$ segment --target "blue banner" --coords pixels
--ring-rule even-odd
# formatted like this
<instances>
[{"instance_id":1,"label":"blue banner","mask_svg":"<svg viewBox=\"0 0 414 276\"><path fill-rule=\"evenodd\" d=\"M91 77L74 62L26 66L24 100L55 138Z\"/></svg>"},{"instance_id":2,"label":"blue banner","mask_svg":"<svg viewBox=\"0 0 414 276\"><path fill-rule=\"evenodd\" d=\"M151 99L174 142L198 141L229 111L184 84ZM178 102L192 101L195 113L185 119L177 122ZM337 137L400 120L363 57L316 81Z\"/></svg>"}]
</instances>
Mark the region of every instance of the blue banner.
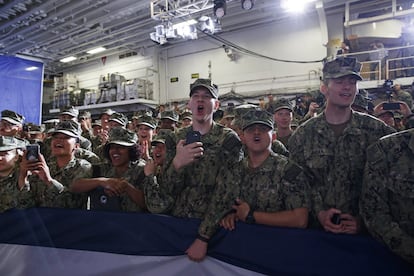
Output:
<instances>
[{"instance_id":1,"label":"blue banner","mask_svg":"<svg viewBox=\"0 0 414 276\"><path fill-rule=\"evenodd\" d=\"M6 109L11 110L23 115L25 118L25 122L29 122L37 124L41 123L43 80L43 63L36 61L10 56L0 56L0 111Z\"/></svg>"}]
</instances>

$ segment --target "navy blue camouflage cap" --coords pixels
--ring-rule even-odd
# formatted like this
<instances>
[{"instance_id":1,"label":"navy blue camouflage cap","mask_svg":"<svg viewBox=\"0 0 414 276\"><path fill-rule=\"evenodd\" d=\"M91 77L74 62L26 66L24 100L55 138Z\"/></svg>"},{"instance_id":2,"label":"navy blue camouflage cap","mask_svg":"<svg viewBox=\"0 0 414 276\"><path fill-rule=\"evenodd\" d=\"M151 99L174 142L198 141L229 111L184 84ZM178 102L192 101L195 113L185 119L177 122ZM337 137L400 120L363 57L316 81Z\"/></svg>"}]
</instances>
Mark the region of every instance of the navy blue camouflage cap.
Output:
<instances>
[{"instance_id":1,"label":"navy blue camouflage cap","mask_svg":"<svg viewBox=\"0 0 414 276\"><path fill-rule=\"evenodd\" d=\"M151 116L143 115L139 117L136 125L145 125L153 129L155 129L157 125L157 123L155 119Z\"/></svg>"},{"instance_id":2,"label":"navy blue camouflage cap","mask_svg":"<svg viewBox=\"0 0 414 276\"><path fill-rule=\"evenodd\" d=\"M289 100L285 98L281 98L269 104L268 112L273 113L274 113L279 110L283 109L287 109L293 112L293 106L290 100Z\"/></svg>"},{"instance_id":3,"label":"navy blue camouflage cap","mask_svg":"<svg viewBox=\"0 0 414 276\"><path fill-rule=\"evenodd\" d=\"M78 138L80 137L81 130L80 125L79 123L71 120L67 121L65 121L59 122L51 132L52 135L54 135L58 133L61 133L71 137Z\"/></svg>"},{"instance_id":4,"label":"navy blue camouflage cap","mask_svg":"<svg viewBox=\"0 0 414 276\"><path fill-rule=\"evenodd\" d=\"M17 137L1 136L0 137L0 151L8 151L14 149L20 148L21 149L25 148L26 144L27 144L24 140L16 138Z\"/></svg>"},{"instance_id":5,"label":"navy blue camouflage cap","mask_svg":"<svg viewBox=\"0 0 414 276\"><path fill-rule=\"evenodd\" d=\"M356 58L350 57L338 57L331 61L326 62L323 67L323 79L334 79L350 75L355 76L356 79L361 80L360 71L362 66L360 62Z\"/></svg>"},{"instance_id":6,"label":"navy blue camouflage cap","mask_svg":"<svg viewBox=\"0 0 414 276\"><path fill-rule=\"evenodd\" d=\"M3 110L1 113L1 119L6 121L14 125L22 125L24 120L25 120L24 116L14 111L8 110Z\"/></svg>"},{"instance_id":7,"label":"navy blue camouflage cap","mask_svg":"<svg viewBox=\"0 0 414 276\"><path fill-rule=\"evenodd\" d=\"M119 124L125 128L128 123L128 118L123 114L118 112L114 112L110 117L108 121L113 121Z\"/></svg>"},{"instance_id":8,"label":"navy blue camouflage cap","mask_svg":"<svg viewBox=\"0 0 414 276\"><path fill-rule=\"evenodd\" d=\"M267 126L271 129L275 128L274 127L274 124L273 115L270 113L264 110L251 110L242 116L242 128L243 130L250 126L254 125L255 124L261 124Z\"/></svg>"},{"instance_id":9,"label":"navy blue camouflage cap","mask_svg":"<svg viewBox=\"0 0 414 276\"><path fill-rule=\"evenodd\" d=\"M179 114L177 112L170 110L172 111L165 111L161 113L161 119L160 117L161 121L163 119L169 119L175 122L178 122L179 118Z\"/></svg>"},{"instance_id":10,"label":"navy blue camouflage cap","mask_svg":"<svg viewBox=\"0 0 414 276\"><path fill-rule=\"evenodd\" d=\"M63 110L60 114L61 115L68 115L72 117L76 117L77 118L79 114L79 110L77 110L77 109L73 107L69 107L69 108Z\"/></svg>"},{"instance_id":11,"label":"navy blue camouflage cap","mask_svg":"<svg viewBox=\"0 0 414 276\"><path fill-rule=\"evenodd\" d=\"M110 145L111 144L115 144L128 147L134 146L137 142L138 138L136 133L121 127L115 127L110 130L109 135L108 142L107 140L106 146Z\"/></svg>"},{"instance_id":12,"label":"navy blue camouflage cap","mask_svg":"<svg viewBox=\"0 0 414 276\"><path fill-rule=\"evenodd\" d=\"M190 86L190 97L191 97L194 91L198 88L203 87L207 89L210 93L213 98L218 99L218 89L217 85L213 84L212 83L210 79L200 79L202 78L198 79L193 83Z\"/></svg>"}]
</instances>

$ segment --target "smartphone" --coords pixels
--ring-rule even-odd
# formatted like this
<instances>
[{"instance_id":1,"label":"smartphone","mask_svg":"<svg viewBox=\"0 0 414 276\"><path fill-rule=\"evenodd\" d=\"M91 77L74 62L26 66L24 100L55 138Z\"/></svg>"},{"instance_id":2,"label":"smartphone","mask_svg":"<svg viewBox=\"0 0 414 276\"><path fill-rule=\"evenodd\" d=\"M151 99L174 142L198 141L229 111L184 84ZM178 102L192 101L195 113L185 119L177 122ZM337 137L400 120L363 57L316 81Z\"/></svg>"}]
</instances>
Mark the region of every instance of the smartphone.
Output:
<instances>
[{"instance_id":1,"label":"smartphone","mask_svg":"<svg viewBox=\"0 0 414 276\"><path fill-rule=\"evenodd\" d=\"M189 131L186 135L186 140L185 144L190 144L196 142L201 142L201 133L198 131Z\"/></svg>"},{"instance_id":2,"label":"smartphone","mask_svg":"<svg viewBox=\"0 0 414 276\"><path fill-rule=\"evenodd\" d=\"M339 213L336 213L332 216L331 221L332 223L336 225L339 225L341 222L341 218Z\"/></svg>"},{"instance_id":3,"label":"smartphone","mask_svg":"<svg viewBox=\"0 0 414 276\"><path fill-rule=\"evenodd\" d=\"M390 102L386 103L383 103L383 110L400 110L400 103L396 102Z\"/></svg>"},{"instance_id":4,"label":"smartphone","mask_svg":"<svg viewBox=\"0 0 414 276\"><path fill-rule=\"evenodd\" d=\"M30 144L26 146L26 159L29 161L37 161L39 160L39 156L40 148L38 144Z\"/></svg>"}]
</instances>

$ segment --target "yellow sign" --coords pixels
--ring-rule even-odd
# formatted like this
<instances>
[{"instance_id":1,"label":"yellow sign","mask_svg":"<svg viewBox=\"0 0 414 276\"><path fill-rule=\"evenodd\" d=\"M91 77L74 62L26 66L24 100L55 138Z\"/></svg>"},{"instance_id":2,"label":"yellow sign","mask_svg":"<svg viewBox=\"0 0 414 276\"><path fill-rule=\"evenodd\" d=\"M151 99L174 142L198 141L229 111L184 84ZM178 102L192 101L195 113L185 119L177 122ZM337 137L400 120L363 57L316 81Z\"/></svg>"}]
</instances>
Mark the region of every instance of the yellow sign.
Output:
<instances>
[{"instance_id":1,"label":"yellow sign","mask_svg":"<svg viewBox=\"0 0 414 276\"><path fill-rule=\"evenodd\" d=\"M199 77L199 73L193 73L192 75L191 73L191 78L194 79L198 79Z\"/></svg>"},{"instance_id":2,"label":"yellow sign","mask_svg":"<svg viewBox=\"0 0 414 276\"><path fill-rule=\"evenodd\" d=\"M174 78L170 78L170 82L173 83L174 82L178 82L179 78L177 77L172 77Z\"/></svg>"}]
</instances>

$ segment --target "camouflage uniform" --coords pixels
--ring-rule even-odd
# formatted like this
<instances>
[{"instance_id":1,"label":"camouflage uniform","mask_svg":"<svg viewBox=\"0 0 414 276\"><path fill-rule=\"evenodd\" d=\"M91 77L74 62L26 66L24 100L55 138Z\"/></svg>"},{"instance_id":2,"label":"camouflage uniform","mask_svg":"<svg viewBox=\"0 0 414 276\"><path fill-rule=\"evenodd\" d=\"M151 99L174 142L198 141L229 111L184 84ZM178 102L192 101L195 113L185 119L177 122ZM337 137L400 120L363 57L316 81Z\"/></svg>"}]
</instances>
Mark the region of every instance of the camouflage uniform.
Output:
<instances>
[{"instance_id":1,"label":"camouflage uniform","mask_svg":"<svg viewBox=\"0 0 414 276\"><path fill-rule=\"evenodd\" d=\"M143 191L144 190L143 186L143 182L145 177L144 171L145 161L143 160L139 160L134 162L130 162L128 170L121 176L117 175L114 167L109 164L102 164L100 167L100 172L102 172L102 177L111 178L122 178L135 187ZM123 195L119 196L121 208L122 211L134 212L138 212L143 211L128 195L124 193Z\"/></svg>"},{"instance_id":2,"label":"camouflage uniform","mask_svg":"<svg viewBox=\"0 0 414 276\"><path fill-rule=\"evenodd\" d=\"M90 178L92 175L92 166L88 161L81 159L74 158L63 168L59 168L54 158L48 163L50 175L53 179L63 185L64 189L60 190L56 185L51 185L49 186L46 184L36 176L30 176L29 181L31 188L36 195L37 204L42 207L74 208L86 208L86 204L87 198L86 194L81 194L71 193L69 190L71 182L79 178Z\"/></svg>"},{"instance_id":3,"label":"camouflage uniform","mask_svg":"<svg viewBox=\"0 0 414 276\"><path fill-rule=\"evenodd\" d=\"M16 208L20 209L33 207L35 206L35 202L33 194L27 187L24 187L20 190L18 186L19 171L17 165L12 172L6 177L0 177L0 212L3 212L9 209Z\"/></svg>"},{"instance_id":4,"label":"camouflage uniform","mask_svg":"<svg viewBox=\"0 0 414 276\"><path fill-rule=\"evenodd\" d=\"M158 183L151 182L154 185L146 185L146 201L149 211L156 213L168 213L174 216L180 217L203 218L206 211L210 203L211 197L216 185L216 177L220 168L228 166L241 158L242 154L240 141L236 134L230 129L216 123L213 123L212 129L206 134L202 136L201 140L203 144L204 152L203 156L198 160L177 172L172 164L172 161L175 155L175 146L179 140L185 139L187 132L192 131L192 127L179 129L176 134L169 138L172 142L167 144L166 170L162 174L162 180Z\"/></svg>"},{"instance_id":5,"label":"camouflage uniform","mask_svg":"<svg viewBox=\"0 0 414 276\"><path fill-rule=\"evenodd\" d=\"M335 208L339 209L344 213L348 213L354 216L358 216L359 212L358 203L361 191L363 170L366 162L366 148L377 141L383 136L395 132L393 129L387 126L381 121L371 116L353 111L351 118L348 124L340 137L336 138L334 132L327 122L324 113L320 114L316 117L309 120L298 128L293 134L289 141L290 158L304 168L311 179L310 183L313 215L317 223L317 215L320 211Z\"/></svg>"},{"instance_id":6,"label":"camouflage uniform","mask_svg":"<svg viewBox=\"0 0 414 276\"><path fill-rule=\"evenodd\" d=\"M414 170L413 166L414 156L414 130L408 130L384 137L377 143L369 147L367 151L367 163L364 176L364 184L361 197L360 207L362 216L370 233L375 237L383 242L394 252L414 265Z\"/></svg>"},{"instance_id":7,"label":"camouflage uniform","mask_svg":"<svg viewBox=\"0 0 414 276\"><path fill-rule=\"evenodd\" d=\"M308 180L301 168L290 161L284 156L271 152L269 156L260 167L253 169L249 169L247 157L230 169L224 169L218 174L217 181L217 187L213 199L206 217L202 223L199 232L204 235L212 236L218 227L218 223L223 216L230 212L235 199L239 198L243 201L247 202L252 210L266 212L274 212L288 210L292 210L296 208L310 208Z\"/></svg>"}]
</instances>

